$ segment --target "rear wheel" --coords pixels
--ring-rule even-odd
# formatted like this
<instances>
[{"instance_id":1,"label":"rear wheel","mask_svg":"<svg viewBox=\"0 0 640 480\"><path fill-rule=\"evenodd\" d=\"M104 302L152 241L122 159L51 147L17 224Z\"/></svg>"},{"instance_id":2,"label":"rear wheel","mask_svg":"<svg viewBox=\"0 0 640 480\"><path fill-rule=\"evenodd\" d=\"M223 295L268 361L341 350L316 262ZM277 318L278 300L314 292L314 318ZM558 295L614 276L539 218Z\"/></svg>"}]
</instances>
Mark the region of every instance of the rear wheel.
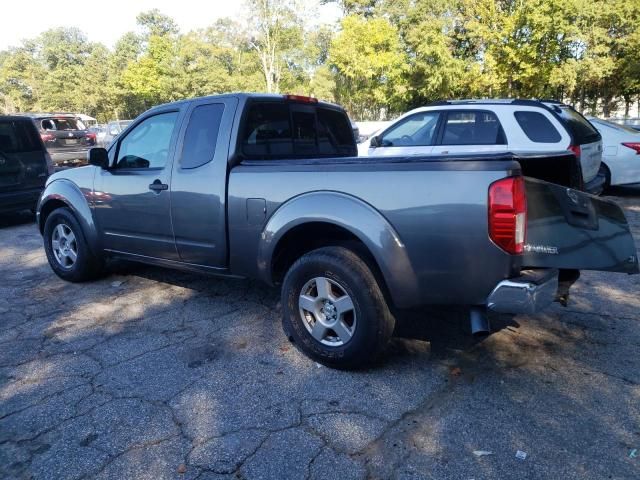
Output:
<instances>
[{"instance_id":1,"label":"rear wheel","mask_svg":"<svg viewBox=\"0 0 640 480\"><path fill-rule=\"evenodd\" d=\"M601 165L605 176L605 180L603 186L603 193L605 193L610 189L611 185L611 173L609 168L606 164L602 163Z\"/></svg>"},{"instance_id":2,"label":"rear wheel","mask_svg":"<svg viewBox=\"0 0 640 480\"><path fill-rule=\"evenodd\" d=\"M82 282L96 278L102 274L104 269L103 260L93 255L89 248L81 228L71 210L67 208L60 208L55 210L48 216L44 228L44 246L48 261L53 271L62 279L73 282Z\"/></svg>"},{"instance_id":3,"label":"rear wheel","mask_svg":"<svg viewBox=\"0 0 640 480\"><path fill-rule=\"evenodd\" d=\"M296 261L285 276L282 293L283 317L283 327L287 335L301 351L315 361L334 368L357 368L370 363L384 351L392 334L395 321L388 307L383 294L370 268L355 252L342 247L325 247L308 253Z\"/></svg>"}]
</instances>

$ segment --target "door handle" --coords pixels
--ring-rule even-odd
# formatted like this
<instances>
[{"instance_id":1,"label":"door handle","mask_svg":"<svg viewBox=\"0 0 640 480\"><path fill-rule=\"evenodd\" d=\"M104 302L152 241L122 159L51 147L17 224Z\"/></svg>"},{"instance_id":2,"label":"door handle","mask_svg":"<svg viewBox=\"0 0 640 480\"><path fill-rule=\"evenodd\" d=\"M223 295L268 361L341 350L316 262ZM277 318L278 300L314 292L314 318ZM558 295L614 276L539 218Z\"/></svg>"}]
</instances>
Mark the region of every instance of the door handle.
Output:
<instances>
[{"instance_id":1,"label":"door handle","mask_svg":"<svg viewBox=\"0 0 640 480\"><path fill-rule=\"evenodd\" d=\"M162 182L158 179L157 178L154 182L149 185L149 189L157 193L159 193L164 190L168 190L168 185L166 184L160 183Z\"/></svg>"}]
</instances>

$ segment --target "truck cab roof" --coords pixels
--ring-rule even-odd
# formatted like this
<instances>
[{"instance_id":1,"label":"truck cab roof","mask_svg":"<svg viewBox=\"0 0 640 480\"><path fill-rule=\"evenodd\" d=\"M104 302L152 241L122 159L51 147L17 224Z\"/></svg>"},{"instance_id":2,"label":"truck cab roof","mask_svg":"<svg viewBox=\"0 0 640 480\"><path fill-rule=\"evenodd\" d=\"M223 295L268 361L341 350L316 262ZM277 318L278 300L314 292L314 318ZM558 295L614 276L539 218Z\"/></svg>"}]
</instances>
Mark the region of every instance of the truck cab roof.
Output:
<instances>
[{"instance_id":1,"label":"truck cab roof","mask_svg":"<svg viewBox=\"0 0 640 480\"><path fill-rule=\"evenodd\" d=\"M231 92L233 93L218 94L192 98L161 104L154 107L149 110L163 109L169 107L182 105L196 101L207 100L212 100L228 98L235 98L241 101L287 101L312 104L319 106L343 110L340 106L332 103L319 100L313 97L289 94L250 93L242 92Z\"/></svg>"}]
</instances>

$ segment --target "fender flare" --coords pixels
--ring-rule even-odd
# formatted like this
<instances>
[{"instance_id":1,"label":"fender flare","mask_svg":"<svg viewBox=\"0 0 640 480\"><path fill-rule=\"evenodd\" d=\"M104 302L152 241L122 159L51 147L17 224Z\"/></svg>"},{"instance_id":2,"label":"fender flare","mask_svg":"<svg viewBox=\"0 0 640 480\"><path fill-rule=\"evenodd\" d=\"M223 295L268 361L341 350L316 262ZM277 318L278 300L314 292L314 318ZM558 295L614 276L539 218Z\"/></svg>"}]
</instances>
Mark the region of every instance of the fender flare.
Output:
<instances>
[{"instance_id":1,"label":"fender flare","mask_svg":"<svg viewBox=\"0 0 640 480\"><path fill-rule=\"evenodd\" d=\"M52 201L63 202L73 212L81 227L86 240L93 254L98 254L98 240L97 229L89 203L89 199L92 193L90 190L84 192L74 183L66 179L56 179L46 186L40 197L37 208L37 223L41 234L43 233L45 221L41 213L48 203Z\"/></svg>"},{"instance_id":2,"label":"fender flare","mask_svg":"<svg viewBox=\"0 0 640 480\"><path fill-rule=\"evenodd\" d=\"M290 230L303 224L315 222L330 223L345 229L362 241L374 258L381 271L394 303L398 307L407 307L417 304L419 299L418 281L406 248L399 235L383 215L365 202L355 197L342 193L330 191L316 191L297 196L283 204L271 216L262 232L258 249L258 264L259 276L269 284L273 284L272 271L273 256L279 242Z\"/></svg>"}]
</instances>

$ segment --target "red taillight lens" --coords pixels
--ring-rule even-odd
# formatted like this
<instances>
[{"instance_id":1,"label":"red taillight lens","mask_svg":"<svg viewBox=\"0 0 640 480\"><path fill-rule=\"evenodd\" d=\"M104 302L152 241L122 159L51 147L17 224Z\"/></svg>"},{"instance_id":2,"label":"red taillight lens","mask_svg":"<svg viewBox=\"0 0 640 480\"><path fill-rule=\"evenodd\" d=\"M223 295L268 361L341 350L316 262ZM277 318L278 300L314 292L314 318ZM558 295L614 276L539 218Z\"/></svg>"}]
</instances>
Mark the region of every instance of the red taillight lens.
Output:
<instances>
[{"instance_id":1,"label":"red taillight lens","mask_svg":"<svg viewBox=\"0 0 640 480\"><path fill-rule=\"evenodd\" d=\"M40 135L43 142L51 141L55 140L55 135L53 134L44 133Z\"/></svg>"},{"instance_id":2,"label":"red taillight lens","mask_svg":"<svg viewBox=\"0 0 640 480\"><path fill-rule=\"evenodd\" d=\"M637 155L640 155L640 142L623 142L622 145L629 148L635 150Z\"/></svg>"},{"instance_id":3,"label":"red taillight lens","mask_svg":"<svg viewBox=\"0 0 640 480\"><path fill-rule=\"evenodd\" d=\"M489 186L488 212L489 216L489 236L494 243L510 254L519 254L523 253L526 234L526 201L524 177L509 177L495 182Z\"/></svg>"},{"instance_id":4,"label":"red taillight lens","mask_svg":"<svg viewBox=\"0 0 640 480\"><path fill-rule=\"evenodd\" d=\"M313 97L297 95L293 95L287 94L289 95L284 95L284 98L290 101L293 101L302 103L306 103L317 104L319 100Z\"/></svg>"},{"instance_id":5,"label":"red taillight lens","mask_svg":"<svg viewBox=\"0 0 640 480\"><path fill-rule=\"evenodd\" d=\"M579 159L581 155L581 149L579 145L570 145L568 148L568 150L572 151L576 156Z\"/></svg>"},{"instance_id":6,"label":"red taillight lens","mask_svg":"<svg viewBox=\"0 0 640 480\"><path fill-rule=\"evenodd\" d=\"M96 134L94 133L87 133L86 136L87 139L92 141L93 142L97 141L96 140Z\"/></svg>"}]
</instances>

